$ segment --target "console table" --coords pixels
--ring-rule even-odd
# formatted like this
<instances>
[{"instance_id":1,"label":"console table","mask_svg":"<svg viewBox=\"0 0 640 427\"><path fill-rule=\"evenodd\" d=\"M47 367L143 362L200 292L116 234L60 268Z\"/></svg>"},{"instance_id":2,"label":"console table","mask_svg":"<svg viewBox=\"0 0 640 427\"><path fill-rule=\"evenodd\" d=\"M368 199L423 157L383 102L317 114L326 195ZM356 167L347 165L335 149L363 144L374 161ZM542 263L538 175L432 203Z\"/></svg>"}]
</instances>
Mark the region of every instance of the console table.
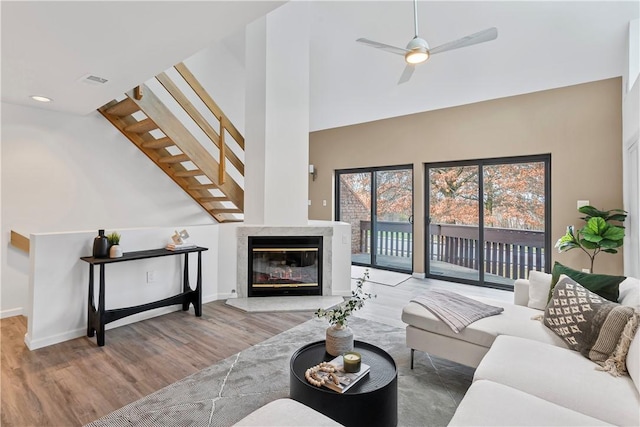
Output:
<instances>
[{"instance_id":1,"label":"console table","mask_svg":"<svg viewBox=\"0 0 640 427\"><path fill-rule=\"evenodd\" d=\"M105 258L83 257L79 258L89 264L88 310L87 331L87 337L93 337L97 333L97 346L105 346L105 325L109 323L134 314L153 309L176 304L182 304L182 310L187 311L192 303L194 307L195 315L200 318L202 314L202 296L201 283L202 279L201 264L201 254L209 248L198 247L173 251L165 249L158 249L123 253L121 258ZM159 257L180 255L184 254L183 290L180 294L157 301L135 306L115 309L105 309L105 266L108 264L154 258ZM192 290L189 284L189 253L197 253L197 271L196 288ZM100 277L99 283L98 304L96 309L94 298L94 268L97 264Z\"/></svg>"}]
</instances>

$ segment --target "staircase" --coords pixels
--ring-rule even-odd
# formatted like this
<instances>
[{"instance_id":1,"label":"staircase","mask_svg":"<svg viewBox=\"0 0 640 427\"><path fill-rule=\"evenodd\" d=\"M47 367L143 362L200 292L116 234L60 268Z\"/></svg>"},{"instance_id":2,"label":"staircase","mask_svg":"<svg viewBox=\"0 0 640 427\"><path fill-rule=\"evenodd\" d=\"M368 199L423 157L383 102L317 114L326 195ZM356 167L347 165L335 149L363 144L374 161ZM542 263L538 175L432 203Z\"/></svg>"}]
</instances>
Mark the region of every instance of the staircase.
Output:
<instances>
[{"instance_id":1,"label":"staircase","mask_svg":"<svg viewBox=\"0 0 640 427\"><path fill-rule=\"evenodd\" d=\"M244 191L241 185L244 177L244 164L240 157L244 157L244 138L184 64L180 62L172 71L173 79L165 72L155 77L165 95L165 102L146 85L142 85L127 93L125 99L112 101L97 110L117 128L219 223L243 221ZM187 124L176 116L178 110L183 118L188 117L192 130L188 129ZM199 127L199 138L194 136L193 125ZM214 117L212 125L205 115ZM172 109L166 105L171 98ZM182 91L179 86L191 88ZM183 82L177 82L175 78L182 78Z\"/></svg>"}]
</instances>

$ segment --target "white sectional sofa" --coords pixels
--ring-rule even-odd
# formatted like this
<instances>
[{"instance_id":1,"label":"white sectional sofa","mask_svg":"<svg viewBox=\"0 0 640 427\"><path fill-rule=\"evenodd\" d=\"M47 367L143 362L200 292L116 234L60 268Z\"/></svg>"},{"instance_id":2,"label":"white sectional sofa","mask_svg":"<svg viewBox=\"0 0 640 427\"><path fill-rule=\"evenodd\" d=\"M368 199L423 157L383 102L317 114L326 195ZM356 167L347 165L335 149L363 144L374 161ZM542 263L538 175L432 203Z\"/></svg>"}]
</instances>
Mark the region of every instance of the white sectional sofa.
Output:
<instances>
[{"instance_id":1,"label":"white sectional sofa","mask_svg":"<svg viewBox=\"0 0 640 427\"><path fill-rule=\"evenodd\" d=\"M407 325L407 344L412 350L412 365L414 349L423 351L476 368L473 382L450 422L451 426L540 426L547 425L568 426L607 425L640 426L640 332L636 332L625 362L630 376L615 377L606 372L596 370L597 365L577 352L567 348L565 342L538 320L531 319L544 311L528 307L530 292L529 280L518 280L515 285L514 304L477 298L486 303L504 307L502 314L485 318L472 323L460 333L456 334L421 305L411 302L404 308L402 319ZM628 277L620 286L619 303L640 309L640 281Z\"/></svg>"}]
</instances>

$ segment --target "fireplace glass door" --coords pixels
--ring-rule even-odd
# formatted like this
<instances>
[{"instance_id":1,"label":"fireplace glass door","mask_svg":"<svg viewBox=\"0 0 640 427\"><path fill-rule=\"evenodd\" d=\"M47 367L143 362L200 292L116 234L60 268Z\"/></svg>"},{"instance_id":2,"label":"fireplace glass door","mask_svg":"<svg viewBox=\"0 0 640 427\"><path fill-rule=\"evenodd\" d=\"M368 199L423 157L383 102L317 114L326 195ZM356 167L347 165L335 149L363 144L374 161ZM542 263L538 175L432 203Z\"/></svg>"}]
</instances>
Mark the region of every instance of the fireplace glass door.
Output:
<instances>
[{"instance_id":1,"label":"fireplace glass door","mask_svg":"<svg viewBox=\"0 0 640 427\"><path fill-rule=\"evenodd\" d=\"M313 236L305 237L250 237L249 244L249 297L259 296L322 295L322 237Z\"/></svg>"}]
</instances>

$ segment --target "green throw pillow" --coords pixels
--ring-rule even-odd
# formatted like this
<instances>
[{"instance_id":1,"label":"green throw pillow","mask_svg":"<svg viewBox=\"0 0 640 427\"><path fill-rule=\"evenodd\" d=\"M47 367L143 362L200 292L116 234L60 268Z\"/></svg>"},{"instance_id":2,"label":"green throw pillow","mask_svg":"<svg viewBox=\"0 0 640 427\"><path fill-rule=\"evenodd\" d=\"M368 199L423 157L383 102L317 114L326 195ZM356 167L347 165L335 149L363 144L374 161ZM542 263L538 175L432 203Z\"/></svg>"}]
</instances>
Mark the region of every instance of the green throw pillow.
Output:
<instances>
[{"instance_id":1,"label":"green throw pillow","mask_svg":"<svg viewBox=\"0 0 640 427\"><path fill-rule=\"evenodd\" d=\"M551 286L549 294L550 301L554 289L559 279L560 275L564 274L592 292L597 294L606 299L613 302L618 302L619 292L619 284L627 278L623 276L615 276L599 274L594 274L586 273L572 269L563 265L559 262L555 262L552 272L552 277Z\"/></svg>"}]
</instances>

